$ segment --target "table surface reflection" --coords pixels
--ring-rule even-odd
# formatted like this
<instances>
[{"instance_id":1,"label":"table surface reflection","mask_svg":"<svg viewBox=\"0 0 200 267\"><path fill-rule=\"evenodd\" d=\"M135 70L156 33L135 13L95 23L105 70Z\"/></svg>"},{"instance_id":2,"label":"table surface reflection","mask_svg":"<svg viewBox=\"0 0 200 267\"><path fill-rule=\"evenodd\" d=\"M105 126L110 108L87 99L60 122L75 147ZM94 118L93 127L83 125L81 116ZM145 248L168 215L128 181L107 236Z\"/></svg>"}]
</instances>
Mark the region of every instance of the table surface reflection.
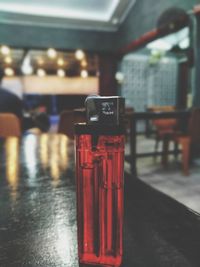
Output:
<instances>
[{"instance_id":1,"label":"table surface reflection","mask_svg":"<svg viewBox=\"0 0 200 267\"><path fill-rule=\"evenodd\" d=\"M37 136L31 134L20 139L12 137L0 141L0 171L1 175L0 182L0 267L78 267L76 229L76 204L74 162L74 143L65 136L56 134L42 134ZM122 267L164 267L173 266L177 267L200 266L200 257L199 253L200 243L200 217L196 214L177 202L144 184L138 179L125 175L125 212L124 235L124 253Z\"/></svg>"}]
</instances>

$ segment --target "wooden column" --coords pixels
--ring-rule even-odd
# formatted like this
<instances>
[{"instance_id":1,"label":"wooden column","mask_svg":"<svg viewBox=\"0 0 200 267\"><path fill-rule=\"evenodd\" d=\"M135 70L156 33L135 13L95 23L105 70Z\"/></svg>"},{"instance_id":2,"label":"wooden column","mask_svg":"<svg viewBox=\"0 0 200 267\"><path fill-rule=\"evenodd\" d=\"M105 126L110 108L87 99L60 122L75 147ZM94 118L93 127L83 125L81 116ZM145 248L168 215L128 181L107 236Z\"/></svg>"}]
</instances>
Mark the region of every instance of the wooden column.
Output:
<instances>
[{"instance_id":1,"label":"wooden column","mask_svg":"<svg viewBox=\"0 0 200 267\"><path fill-rule=\"evenodd\" d=\"M180 63L178 67L179 68L178 73L178 88L177 103L177 107L181 109L185 109L187 106L187 96L189 84L189 65L187 60L186 62Z\"/></svg>"},{"instance_id":2,"label":"wooden column","mask_svg":"<svg viewBox=\"0 0 200 267\"><path fill-rule=\"evenodd\" d=\"M117 69L117 63L118 61L116 56L115 55L107 54L103 54L99 56L99 95L105 96L116 95L117 95L117 82L115 78L115 76Z\"/></svg>"},{"instance_id":3,"label":"wooden column","mask_svg":"<svg viewBox=\"0 0 200 267\"><path fill-rule=\"evenodd\" d=\"M196 17L196 24L195 31L196 39L194 44L195 48L195 85L194 102L194 106L199 107L200 105L200 15L199 13Z\"/></svg>"}]
</instances>

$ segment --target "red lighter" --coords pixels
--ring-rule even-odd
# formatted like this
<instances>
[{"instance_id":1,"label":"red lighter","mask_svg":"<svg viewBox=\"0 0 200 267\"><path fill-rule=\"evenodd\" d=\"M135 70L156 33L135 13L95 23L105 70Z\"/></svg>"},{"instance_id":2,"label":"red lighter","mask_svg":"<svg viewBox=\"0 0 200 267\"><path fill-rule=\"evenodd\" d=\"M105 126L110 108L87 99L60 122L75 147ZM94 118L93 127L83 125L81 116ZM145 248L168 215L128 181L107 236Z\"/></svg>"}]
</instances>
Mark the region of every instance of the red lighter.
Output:
<instances>
[{"instance_id":1,"label":"red lighter","mask_svg":"<svg viewBox=\"0 0 200 267\"><path fill-rule=\"evenodd\" d=\"M79 260L81 263L105 266L120 266L122 259L123 202L123 187L124 165L124 131L123 127L124 105L125 100L121 97L107 97L91 96L86 99L87 123L75 125L76 139L76 151L77 195L78 242L78 246Z\"/></svg>"}]
</instances>

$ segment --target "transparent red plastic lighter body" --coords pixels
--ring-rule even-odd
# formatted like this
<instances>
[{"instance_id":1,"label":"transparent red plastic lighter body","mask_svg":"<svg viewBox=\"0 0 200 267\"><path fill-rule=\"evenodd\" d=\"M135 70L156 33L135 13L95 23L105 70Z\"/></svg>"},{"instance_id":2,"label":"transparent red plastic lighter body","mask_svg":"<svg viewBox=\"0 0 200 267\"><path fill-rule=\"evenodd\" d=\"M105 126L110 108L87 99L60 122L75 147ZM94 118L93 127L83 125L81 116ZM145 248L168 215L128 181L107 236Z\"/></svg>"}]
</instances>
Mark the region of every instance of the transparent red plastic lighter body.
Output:
<instances>
[{"instance_id":1,"label":"transparent red plastic lighter body","mask_svg":"<svg viewBox=\"0 0 200 267\"><path fill-rule=\"evenodd\" d=\"M83 124L76 126L76 173L77 195L77 210L78 232L78 248L79 260L81 263L104 266L120 266L122 259L122 246L123 224L123 187L124 165L124 136L119 126L101 126Z\"/></svg>"},{"instance_id":2,"label":"transparent red plastic lighter body","mask_svg":"<svg viewBox=\"0 0 200 267\"><path fill-rule=\"evenodd\" d=\"M92 148L91 135L78 135L76 139L77 185L78 217L78 248L80 262L85 263L98 264L112 266L120 266L122 258L122 243L123 197L123 175L124 153L124 136L100 136L95 150Z\"/></svg>"}]
</instances>

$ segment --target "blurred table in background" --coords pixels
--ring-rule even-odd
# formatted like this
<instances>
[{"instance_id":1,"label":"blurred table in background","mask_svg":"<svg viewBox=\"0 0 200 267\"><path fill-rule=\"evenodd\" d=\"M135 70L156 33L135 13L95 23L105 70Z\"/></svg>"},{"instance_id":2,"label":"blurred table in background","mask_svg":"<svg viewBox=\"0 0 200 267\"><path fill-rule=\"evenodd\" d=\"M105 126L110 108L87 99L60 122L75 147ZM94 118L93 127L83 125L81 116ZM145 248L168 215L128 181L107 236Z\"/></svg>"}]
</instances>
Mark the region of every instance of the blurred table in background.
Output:
<instances>
[{"instance_id":1,"label":"blurred table in background","mask_svg":"<svg viewBox=\"0 0 200 267\"><path fill-rule=\"evenodd\" d=\"M0 184L0 267L78 267L76 229L76 203L75 184L74 143L65 136L60 134L42 134L37 136L30 134L20 139L12 137L0 141L0 171L1 175ZM126 174L125 179L125 207L123 267L166 267L171 266L180 267L199 266L200 260L199 250L200 246L200 216L174 200L151 188L139 180Z\"/></svg>"}]
</instances>

